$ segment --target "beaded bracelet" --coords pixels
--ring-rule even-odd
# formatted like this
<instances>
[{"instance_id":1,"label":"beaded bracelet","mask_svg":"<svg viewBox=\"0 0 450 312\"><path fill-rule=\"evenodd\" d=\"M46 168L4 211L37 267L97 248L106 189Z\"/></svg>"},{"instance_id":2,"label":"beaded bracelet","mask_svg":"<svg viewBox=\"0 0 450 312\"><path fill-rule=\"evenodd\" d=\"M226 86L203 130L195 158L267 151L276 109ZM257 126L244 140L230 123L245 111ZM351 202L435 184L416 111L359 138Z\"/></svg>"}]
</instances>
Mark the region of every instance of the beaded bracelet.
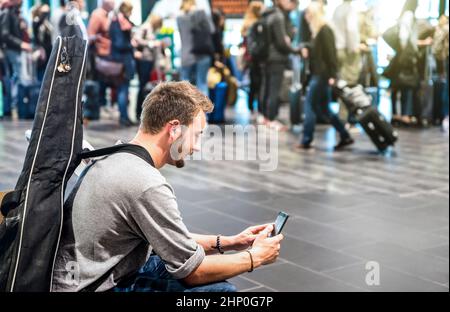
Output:
<instances>
[{"instance_id":1,"label":"beaded bracelet","mask_svg":"<svg viewBox=\"0 0 450 312\"><path fill-rule=\"evenodd\" d=\"M224 252L222 248L220 239L221 235L218 235L216 241L216 246L213 248L217 249L220 254L224 254Z\"/></svg>"}]
</instances>

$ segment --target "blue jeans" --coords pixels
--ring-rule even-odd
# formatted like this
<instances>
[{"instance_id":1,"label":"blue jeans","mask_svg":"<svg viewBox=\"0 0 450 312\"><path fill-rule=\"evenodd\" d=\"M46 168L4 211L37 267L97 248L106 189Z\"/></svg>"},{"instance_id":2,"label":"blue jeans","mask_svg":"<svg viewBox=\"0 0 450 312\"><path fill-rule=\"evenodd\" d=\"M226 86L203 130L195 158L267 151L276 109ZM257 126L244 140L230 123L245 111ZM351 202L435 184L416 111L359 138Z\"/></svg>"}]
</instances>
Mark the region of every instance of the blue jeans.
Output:
<instances>
[{"instance_id":1,"label":"blue jeans","mask_svg":"<svg viewBox=\"0 0 450 312\"><path fill-rule=\"evenodd\" d=\"M449 115L449 60L448 57L445 63L446 69L446 81L444 93L444 104L443 113L445 117L448 117Z\"/></svg>"},{"instance_id":2,"label":"blue jeans","mask_svg":"<svg viewBox=\"0 0 450 312\"><path fill-rule=\"evenodd\" d=\"M152 255L144 266L139 270L137 274L128 281L117 286L111 291L118 292L236 292L237 290L235 286L228 282L221 282L205 285L193 287L190 287L184 284L179 280L174 279L166 269L164 263L159 256Z\"/></svg>"},{"instance_id":3,"label":"blue jeans","mask_svg":"<svg viewBox=\"0 0 450 312\"><path fill-rule=\"evenodd\" d=\"M1 67L2 65L1 73L2 71L2 80L1 78L3 93L3 116L11 116L11 79L8 67L8 65L5 58L4 64L0 64Z\"/></svg>"},{"instance_id":4,"label":"blue jeans","mask_svg":"<svg viewBox=\"0 0 450 312\"><path fill-rule=\"evenodd\" d=\"M129 87L130 83L129 80L125 80L117 89L117 98L119 109L120 115L120 119L124 121L129 120L128 113L129 91Z\"/></svg>"},{"instance_id":5,"label":"blue jeans","mask_svg":"<svg viewBox=\"0 0 450 312\"><path fill-rule=\"evenodd\" d=\"M9 100L10 98L10 103L11 108L17 107L19 91L19 89L23 80L21 76L21 52L13 50L6 50L6 56L8 65L12 71L9 76L11 79L11 88L10 95Z\"/></svg>"},{"instance_id":6,"label":"blue jeans","mask_svg":"<svg viewBox=\"0 0 450 312\"><path fill-rule=\"evenodd\" d=\"M322 110L326 114L334 128L338 131L342 139L346 139L350 137L350 135L337 115L331 112L329 105L331 101L331 88L328 83L328 79L324 79L319 76L313 76L310 82L309 89L307 93L305 104L305 113L304 132L302 142L305 145L309 145L313 142L316 122L317 114L322 114Z\"/></svg>"},{"instance_id":7,"label":"blue jeans","mask_svg":"<svg viewBox=\"0 0 450 312\"><path fill-rule=\"evenodd\" d=\"M181 70L181 79L184 80L189 81L193 84L197 86L200 91L207 96L209 95L209 91L207 83L207 77L208 71L211 65L211 59L208 55L198 60L195 64L188 66L183 66Z\"/></svg>"}]
</instances>

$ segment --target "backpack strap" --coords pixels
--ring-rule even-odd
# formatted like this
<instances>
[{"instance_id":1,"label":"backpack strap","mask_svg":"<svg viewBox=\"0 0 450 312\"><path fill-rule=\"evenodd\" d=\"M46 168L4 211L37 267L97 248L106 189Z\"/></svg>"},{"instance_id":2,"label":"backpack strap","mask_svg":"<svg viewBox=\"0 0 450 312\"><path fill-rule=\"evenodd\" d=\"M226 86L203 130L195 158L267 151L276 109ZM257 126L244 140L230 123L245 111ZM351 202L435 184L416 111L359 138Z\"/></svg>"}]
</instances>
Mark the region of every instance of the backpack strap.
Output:
<instances>
[{"instance_id":1,"label":"backpack strap","mask_svg":"<svg viewBox=\"0 0 450 312\"><path fill-rule=\"evenodd\" d=\"M141 146L133 144L121 144L101 149L90 151L85 150L81 154L79 159L96 158L106 156L119 153L127 153L132 154L144 160L153 167L155 167L154 162L147 150Z\"/></svg>"}]
</instances>

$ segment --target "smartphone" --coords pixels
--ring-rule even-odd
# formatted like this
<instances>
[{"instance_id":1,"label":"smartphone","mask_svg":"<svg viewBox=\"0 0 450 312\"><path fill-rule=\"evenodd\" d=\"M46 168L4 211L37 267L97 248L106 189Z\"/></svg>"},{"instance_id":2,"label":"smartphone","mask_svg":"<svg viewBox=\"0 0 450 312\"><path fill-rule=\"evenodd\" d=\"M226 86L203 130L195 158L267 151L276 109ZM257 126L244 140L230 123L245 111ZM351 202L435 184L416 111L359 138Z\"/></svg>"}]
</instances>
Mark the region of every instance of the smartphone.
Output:
<instances>
[{"instance_id":1,"label":"smartphone","mask_svg":"<svg viewBox=\"0 0 450 312\"><path fill-rule=\"evenodd\" d=\"M275 226L273 231L270 236L271 237L275 236L280 234L286 223L289 217L288 213L280 212L277 217L276 221L275 222Z\"/></svg>"}]
</instances>

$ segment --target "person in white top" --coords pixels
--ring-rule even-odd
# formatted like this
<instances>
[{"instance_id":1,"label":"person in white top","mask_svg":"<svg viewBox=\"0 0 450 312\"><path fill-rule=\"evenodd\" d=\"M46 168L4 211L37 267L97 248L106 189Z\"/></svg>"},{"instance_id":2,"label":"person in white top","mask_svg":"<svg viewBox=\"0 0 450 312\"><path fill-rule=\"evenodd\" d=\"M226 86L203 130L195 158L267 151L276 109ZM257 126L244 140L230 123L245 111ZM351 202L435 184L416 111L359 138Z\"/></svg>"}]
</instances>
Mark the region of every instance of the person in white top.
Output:
<instances>
[{"instance_id":1,"label":"person in white top","mask_svg":"<svg viewBox=\"0 0 450 312\"><path fill-rule=\"evenodd\" d=\"M361 39L360 41L359 16L357 9L353 5L351 0L345 0L342 4L337 7L333 15L332 24L336 40L336 45L338 56L340 78L346 81L350 85L356 85L358 82L362 68L360 49ZM348 120L348 113L343 103L341 103L339 116L343 120Z\"/></svg>"}]
</instances>

